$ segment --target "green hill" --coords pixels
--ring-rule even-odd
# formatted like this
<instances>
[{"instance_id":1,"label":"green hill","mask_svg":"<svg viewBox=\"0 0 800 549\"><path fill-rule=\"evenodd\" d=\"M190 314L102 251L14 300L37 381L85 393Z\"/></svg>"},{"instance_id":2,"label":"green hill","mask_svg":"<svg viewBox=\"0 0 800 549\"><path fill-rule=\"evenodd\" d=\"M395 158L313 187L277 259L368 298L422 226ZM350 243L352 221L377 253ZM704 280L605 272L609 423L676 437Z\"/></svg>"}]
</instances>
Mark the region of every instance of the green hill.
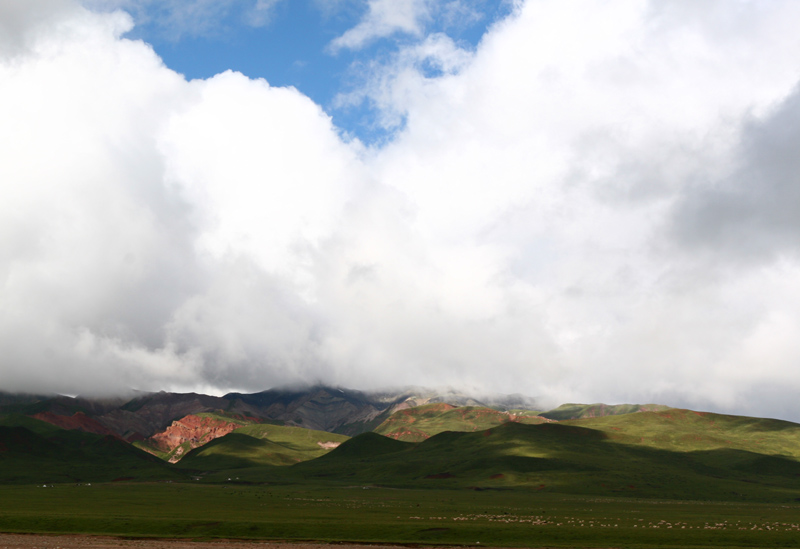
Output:
<instances>
[{"instance_id":1,"label":"green hill","mask_svg":"<svg viewBox=\"0 0 800 549\"><path fill-rule=\"evenodd\" d=\"M444 403L435 403L402 410L396 412L374 429L374 432L399 440L414 442L420 442L432 436L445 431L458 431L469 432L483 430L498 426L511 421L528 424L537 424L546 422L633 414L640 412L669 410L667 406L650 404L645 405L565 404L546 412L540 412L529 410L515 410L503 411L481 406L464 406L458 407Z\"/></svg>"},{"instance_id":2,"label":"green hill","mask_svg":"<svg viewBox=\"0 0 800 549\"><path fill-rule=\"evenodd\" d=\"M656 411L663 411L670 408L664 405L650 404L641 405L637 404L631 404L609 405L600 403L594 404L579 404L569 403L561 405L555 409L540 413L540 416L557 421L586 418L594 418L619 415L625 415L639 412Z\"/></svg>"},{"instance_id":3,"label":"green hill","mask_svg":"<svg viewBox=\"0 0 800 549\"><path fill-rule=\"evenodd\" d=\"M0 415L0 426L5 427L22 427L36 434L45 436L54 434L64 430L47 422L41 421L24 415L16 414Z\"/></svg>"},{"instance_id":4,"label":"green hill","mask_svg":"<svg viewBox=\"0 0 800 549\"><path fill-rule=\"evenodd\" d=\"M179 468L206 471L216 471L268 465L289 465L322 456L341 443L348 440L348 436L321 431L268 424L254 424L244 426L229 434L214 440L188 453L178 464Z\"/></svg>"},{"instance_id":5,"label":"green hill","mask_svg":"<svg viewBox=\"0 0 800 549\"><path fill-rule=\"evenodd\" d=\"M398 440L413 442L419 442L445 431L482 431L512 421L531 424L541 423L546 421L534 412L521 410L509 412L495 410L487 407L471 406L456 407L443 403L435 403L398 411L377 427L374 432Z\"/></svg>"},{"instance_id":6,"label":"green hill","mask_svg":"<svg viewBox=\"0 0 800 549\"><path fill-rule=\"evenodd\" d=\"M670 442L692 436L693 422L670 421L669 415L687 415L682 410L603 418L603 423L594 427L595 420L582 420L581 425L557 423L530 425L510 422L482 432L443 432L417 444L377 438L377 434L360 435L322 458L279 469L267 468L242 470L241 479L254 481L371 484L399 487L501 489L522 488L548 492L602 496L607 495L672 499L794 501L800 497L800 463L792 457L797 451L793 438L798 425L756 419L706 415L704 421L737 424L743 441L748 431L755 441L759 435L776 437L768 446L763 442L758 452L734 444L697 446ZM650 438L635 436L648 431Z\"/></svg>"},{"instance_id":7,"label":"green hill","mask_svg":"<svg viewBox=\"0 0 800 549\"><path fill-rule=\"evenodd\" d=\"M116 438L75 431L67 431L37 420L25 417L5 416L0 421L0 483L33 483L94 482L109 481L121 478L133 480L163 480L183 478L158 459Z\"/></svg>"},{"instance_id":8,"label":"green hill","mask_svg":"<svg viewBox=\"0 0 800 549\"><path fill-rule=\"evenodd\" d=\"M132 442L134 446L171 463L177 462L194 449L203 446L221 435L216 432L219 428L231 427L236 430L248 425L257 424L266 421L272 425L274 422L218 410L213 412L205 412L189 415L175 421L166 429L147 439ZM222 436L228 431L223 431Z\"/></svg>"},{"instance_id":9,"label":"green hill","mask_svg":"<svg viewBox=\"0 0 800 549\"><path fill-rule=\"evenodd\" d=\"M800 459L800 425L780 420L718 414L679 409L668 409L661 411L640 413L621 416L612 416L566 421L561 423L591 428L605 432L612 441L681 452L733 449L762 454Z\"/></svg>"},{"instance_id":10,"label":"green hill","mask_svg":"<svg viewBox=\"0 0 800 549\"><path fill-rule=\"evenodd\" d=\"M328 464L346 464L350 462L360 462L404 451L410 448L409 443L398 441L372 432L368 432L359 435L341 444L336 450L329 453L319 459L320 462Z\"/></svg>"}]
</instances>

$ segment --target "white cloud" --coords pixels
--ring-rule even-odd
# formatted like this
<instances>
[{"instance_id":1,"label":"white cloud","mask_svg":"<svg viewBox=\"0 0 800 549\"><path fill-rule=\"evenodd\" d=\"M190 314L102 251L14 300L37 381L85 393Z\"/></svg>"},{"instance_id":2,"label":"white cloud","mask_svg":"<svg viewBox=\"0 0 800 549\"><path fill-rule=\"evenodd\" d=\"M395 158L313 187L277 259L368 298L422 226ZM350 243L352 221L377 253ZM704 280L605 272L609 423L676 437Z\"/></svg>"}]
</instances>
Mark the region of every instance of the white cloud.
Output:
<instances>
[{"instance_id":1,"label":"white cloud","mask_svg":"<svg viewBox=\"0 0 800 549\"><path fill-rule=\"evenodd\" d=\"M76 3L62 0L42 0L34 3L8 2L0 3L0 49L4 56L8 56L21 53L34 44L40 35L55 32L60 22L64 20L71 13L75 13L78 7Z\"/></svg>"},{"instance_id":2,"label":"white cloud","mask_svg":"<svg viewBox=\"0 0 800 549\"><path fill-rule=\"evenodd\" d=\"M475 52L465 52L444 35L421 36L376 70L364 92L390 125L404 119L389 145L373 148L342 140L327 114L300 92L228 72L192 83L166 68L146 44L121 38L132 22L124 13L95 13L70 3L57 13L44 0L4 13L20 24L0 46L0 187L0 346L3 389L84 392L103 389L192 387L253 390L306 379L366 388L401 384L448 384L562 400L653 401L800 419L790 407L798 388L798 270L794 187L799 37L789 22L799 20L797 3L661 3L528 1L491 29ZM422 8L400 20L415 34Z\"/></svg>"},{"instance_id":3,"label":"white cloud","mask_svg":"<svg viewBox=\"0 0 800 549\"><path fill-rule=\"evenodd\" d=\"M675 236L682 245L716 260L736 260L747 264L754 261L758 263L788 254L797 259L800 252L800 228L796 213L800 207L800 190L796 177L800 164L796 154L796 145L800 139L800 90L796 90L777 107L761 117L745 121L741 141L729 171L719 180L710 183L702 180L687 188L676 208L671 223Z\"/></svg>"},{"instance_id":4,"label":"white cloud","mask_svg":"<svg viewBox=\"0 0 800 549\"><path fill-rule=\"evenodd\" d=\"M461 295L507 295L508 288L520 288L539 299L529 304L554 350L502 361L506 374L538 388L537 394L563 391L566 385L581 400L660 400L733 409L742 405L753 378L738 381L726 374L753 367L741 360L742 343L782 306L782 297L766 298L761 288L774 273L768 262L760 265L764 272L747 273L675 250L672 235L673 204L703 180L721 186L738 156L743 122L766 115L785 100L798 80L797 61L785 55L799 45L785 24L797 7L787 2L765 10L746 3L732 16L722 4L670 18L642 2L594 3L527 2L517 16L500 23L485 38L471 63L456 73L432 80L402 64L383 69L395 79L383 79L371 92L377 106L406 116L407 127L378 157L375 178L409 196L416 214L413 227L432 246L487 247L495 251L494 274ZM785 154L783 163L764 157L770 183L748 187L757 200L748 199L748 205L788 236L792 229L773 215L792 208L794 192L775 172L791 173L792 160ZM772 151L788 150L796 139L770 123L770 137L760 148ZM515 344L493 343L492 349L523 348L528 333L521 322L505 333ZM561 372L554 381L539 382L541 369ZM787 251L772 232L754 231L758 235ZM746 230L746 226L732 213L728 222ZM782 367L790 378L787 386L796 387L799 379ZM780 196L770 189L776 184L787 190ZM784 127L791 127L791 117L780 115Z\"/></svg>"},{"instance_id":5,"label":"white cloud","mask_svg":"<svg viewBox=\"0 0 800 549\"><path fill-rule=\"evenodd\" d=\"M358 49L375 39L387 37L399 33L414 35L420 35L423 30L423 23L430 14L430 0L367 0L367 12L361 21L354 27L332 41L330 46L334 52L343 48L352 49Z\"/></svg>"},{"instance_id":6,"label":"white cloud","mask_svg":"<svg viewBox=\"0 0 800 549\"><path fill-rule=\"evenodd\" d=\"M167 175L171 184L179 186L202 211L209 224L201 233L202 247L220 258L228 253L242 253L256 259L265 270L278 271L290 267L303 246L328 235L344 202L351 197L360 180L357 143L350 145L341 142L328 116L308 98L291 88L272 88L263 80L252 81L237 73L227 72L206 80L191 83L194 98L166 124L159 142L167 157Z\"/></svg>"},{"instance_id":7,"label":"white cloud","mask_svg":"<svg viewBox=\"0 0 800 549\"><path fill-rule=\"evenodd\" d=\"M272 17L275 6L284 0L256 0L254 5L252 7L245 11L245 22L249 25L255 27L260 27L264 26L270 22Z\"/></svg>"},{"instance_id":8,"label":"white cloud","mask_svg":"<svg viewBox=\"0 0 800 549\"><path fill-rule=\"evenodd\" d=\"M353 90L338 94L334 99L334 108L347 108L367 102L377 111L377 123L385 129L393 130L399 128L404 122L412 101L426 88L438 89L438 79L445 75L454 75L470 63L473 54L457 46L446 34L436 33L428 36L418 43L402 48L386 62L375 61L364 67L359 67L360 76Z\"/></svg>"}]
</instances>

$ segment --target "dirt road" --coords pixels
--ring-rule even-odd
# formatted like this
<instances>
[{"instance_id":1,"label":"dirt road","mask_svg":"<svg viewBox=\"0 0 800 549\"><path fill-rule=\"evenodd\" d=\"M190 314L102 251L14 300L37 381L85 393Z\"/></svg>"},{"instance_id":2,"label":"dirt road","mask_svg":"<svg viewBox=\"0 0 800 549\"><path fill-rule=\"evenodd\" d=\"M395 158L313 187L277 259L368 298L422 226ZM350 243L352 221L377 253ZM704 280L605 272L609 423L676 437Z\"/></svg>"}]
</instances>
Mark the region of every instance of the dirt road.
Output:
<instances>
[{"instance_id":1,"label":"dirt road","mask_svg":"<svg viewBox=\"0 0 800 549\"><path fill-rule=\"evenodd\" d=\"M162 549L408 549L408 547L388 545L362 545L306 543L257 542L253 541L223 540L204 542L164 539L128 539L100 536L68 535L10 534L0 533L0 549ZM425 549L445 549L431 547Z\"/></svg>"},{"instance_id":2,"label":"dirt road","mask_svg":"<svg viewBox=\"0 0 800 549\"><path fill-rule=\"evenodd\" d=\"M183 540L155 539L128 539L100 536L62 535L0 534L0 549L165 549L332 549L330 545L314 543L290 543L268 542L235 541L223 540L204 542L199 542ZM364 545L343 545L337 544L334 549L365 549ZM374 545L369 549L398 549L393 546L384 545L380 546Z\"/></svg>"}]
</instances>

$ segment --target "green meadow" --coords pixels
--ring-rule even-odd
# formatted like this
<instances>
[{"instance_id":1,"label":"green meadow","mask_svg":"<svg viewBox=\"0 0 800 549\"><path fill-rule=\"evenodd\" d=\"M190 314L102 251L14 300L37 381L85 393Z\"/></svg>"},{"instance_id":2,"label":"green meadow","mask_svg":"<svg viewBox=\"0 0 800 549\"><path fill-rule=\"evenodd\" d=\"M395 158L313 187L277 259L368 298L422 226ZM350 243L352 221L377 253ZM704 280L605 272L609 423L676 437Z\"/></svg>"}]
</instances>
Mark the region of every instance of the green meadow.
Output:
<instances>
[{"instance_id":1,"label":"green meadow","mask_svg":"<svg viewBox=\"0 0 800 549\"><path fill-rule=\"evenodd\" d=\"M306 485L202 485L186 483L94 483L46 486L4 486L0 492L0 530L10 532L81 533L123 536L203 539L222 538L288 540L313 540L336 542L427 544L524 547L797 547L800 543L800 504L708 502L574 496L525 490L486 491L393 489L358 485L338 487Z\"/></svg>"}]
</instances>

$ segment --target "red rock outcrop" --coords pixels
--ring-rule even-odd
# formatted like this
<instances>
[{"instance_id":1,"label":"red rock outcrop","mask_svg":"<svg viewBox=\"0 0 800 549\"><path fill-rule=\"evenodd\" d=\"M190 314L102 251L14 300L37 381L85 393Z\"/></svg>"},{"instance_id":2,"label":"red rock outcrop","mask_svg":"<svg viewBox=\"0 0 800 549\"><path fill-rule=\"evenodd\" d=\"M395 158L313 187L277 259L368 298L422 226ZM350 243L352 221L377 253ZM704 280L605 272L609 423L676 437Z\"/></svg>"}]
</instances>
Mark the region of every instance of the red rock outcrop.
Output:
<instances>
[{"instance_id":1,"label":"red rock outcrop","mask_svg":"<svg viewBox=\"0 0 800 549\"><path fill-rule=\"evenodd\" d=\"M119 407L96 416L99 422L129 441L146 439L166 429L175 418L181 418L191 414L198 414L227 408L229 403L223 398L191 393L170 393L160 392L145 394L136 398Z\"/></svg>"},{"instance_id":2,"label":"red rock outcrop","mask_svg":"<svg viewBox=\"0 0 800 549\"><path fill-rule=\"evenodd\" d=\"M175 421L165 430L152 436L148 440L153 446L165 452L169 452L187 442L194 448L201 446L215 439L226 435L242 426L240 424L212 418L193 415L187 415L179 420Z\"/></svg>"}]
</instances>

